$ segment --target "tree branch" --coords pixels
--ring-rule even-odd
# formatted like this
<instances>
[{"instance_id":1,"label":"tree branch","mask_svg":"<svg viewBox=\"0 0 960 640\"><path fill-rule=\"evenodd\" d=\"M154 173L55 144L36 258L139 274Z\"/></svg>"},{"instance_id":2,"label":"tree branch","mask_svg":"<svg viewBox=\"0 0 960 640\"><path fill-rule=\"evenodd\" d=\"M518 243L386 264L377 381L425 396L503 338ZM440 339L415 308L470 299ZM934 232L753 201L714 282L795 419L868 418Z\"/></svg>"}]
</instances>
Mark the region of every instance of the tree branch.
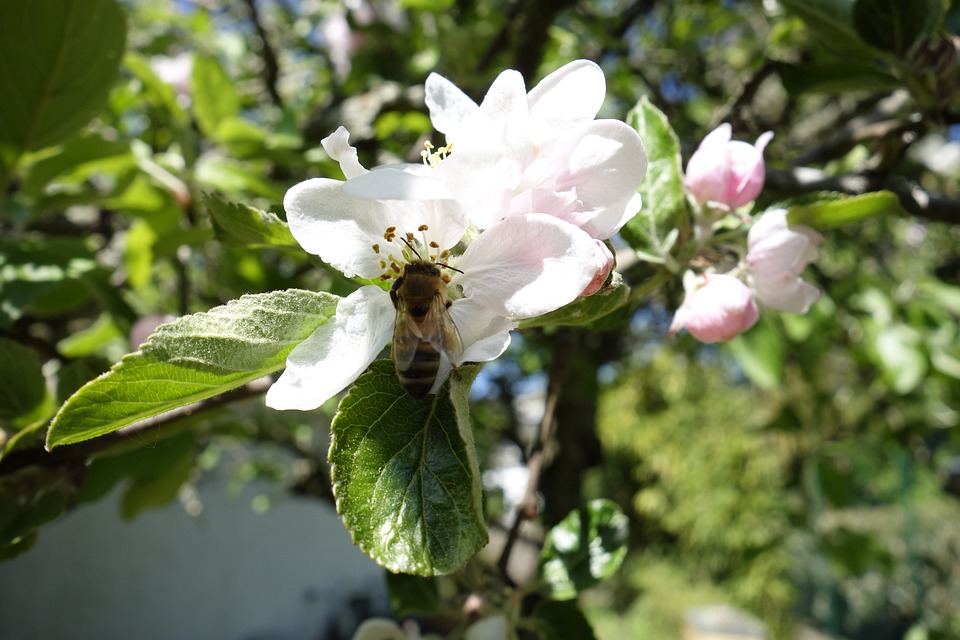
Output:
<instances>
[{"instance_id":1,"label":"tree branch","mask_svg":"<svg viewBox=\"0 0 960 640\"><path fill-rule=\"evenodd\" d=\"M169 411L154 417L143 420L108 434L73 445L64 445L48 451L40 446L26 449L15 449L0 460L0 476L11 474L21 469L31 466L53 468L85 462L94 455L121 445L129 445L138 435L161 429L184 418L208 412L230 403L265 393L270 383L262 377L238 388L209 399Z\"/></svg>"}]
</instances>

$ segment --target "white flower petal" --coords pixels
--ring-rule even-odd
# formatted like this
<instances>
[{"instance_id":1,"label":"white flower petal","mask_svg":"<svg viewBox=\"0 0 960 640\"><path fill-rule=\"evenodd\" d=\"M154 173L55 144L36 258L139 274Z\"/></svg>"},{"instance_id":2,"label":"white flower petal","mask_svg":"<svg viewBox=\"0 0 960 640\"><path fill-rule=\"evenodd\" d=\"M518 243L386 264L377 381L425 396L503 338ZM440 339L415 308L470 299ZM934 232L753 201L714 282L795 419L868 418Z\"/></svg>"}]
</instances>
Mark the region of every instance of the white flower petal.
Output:
<instances>
[{"instance_id":1,"label":"white flower petal","mask_svg":"<svg viewBox=\"0 0 960 640\"><path fill-rule=\"evenodd\" d=\"M464 346L464 350L457 364L465 362L485 362L499 357L510 344L510 332L517 325L509 319L491 312L470 299L463 298L454 301L449 310L450 315L458 329Z\"/></svg>"},{"instance_id":2,"label":"white flower petal","mask_svg":"<svg viewBox=\"0 0 960 640\"><path fill-rule=\"evenodd\" d=\"M435 170L436 177L444 182L450 189L469 217L471 223L481 229L488 227L502 218L508 213L513 190L520 178L523 169L519 163L497 151L476 150L470 154L455 154L445 160Z\"/></svg>"},{"instance_id":3,"label":"white flower petal","mask_svg":"<svg viewBox=\"0 0 960 640\"><path fill-rule=\"evenodd\" d=\"M549 312L575 299L588 285L595 273L595 252L593 239L579 228L546 214L534 213L523 215L513 215L483 232L471 243L457 265L464 273L455 277L454 282L462 286L465 296L499 315L515 318L527 318Z\"/></svg>"},{"instance_id":4,"label":"white flower petal","mask_svg":"<svg viewBox=\"0 0 960 640\"><path fill-rule=\"evenodd\" d=\"M637 190L647 170L647 157L642 141L634 129L622 122L611 120L590 121L570 134L575 135L576 143L568 155L566 171L558 176L556 186L557 191L575 190L581 204L577 209L577 224L594 238L606 239L614 235L626 221L625 208L635 198Z\"/></svg>"},{"instance_id":5,"label":"white flower petal","mask_svg":"<svg viewBox=\"0 0 960 640\"><path fill-rule=\"evenodd\" d=\"M554 135L559 131L593 119L599 111L605 97L605 77L599 66L588 60L576 60L551 73L538 83L529 93L528 102L531 116L541 130L535 137L539 140L544 132Z\"/></svg>"},{"instance_id":6,"label":"white flower petal","mask_svg":"<svg viewBox=\"0 0 960 640\"><path fill-rule=\"evenodd\" d=\"M353 178L364 174L368 171L360 164L356 149L349 144L349 133L345 127L340 126L335 132L321 141L323 148L332 159L340 164L341 169L347 179Z\"/></svg>"},{"instance_id":7,"label":"white flower petal","mask_svg":"<svg viewBox=\"0 0 960 640\"><path fill-rule=\"evenodd\" d=\"M370 279L378 277L383 271L379 261L391 251L398 255L403 248L399 239L391 245L383 238L387 227L395 227L399 238L410 232L418 239L425 235L418 230L421 225L428 225L427 239L437 242L442 249L456 245L468 225L456 202L451 200L399 200L385 201L356 198L345 192L341 181L319 178L300 183L289 189L284 199L284 205L291 231L303 248L339 270L348 277L358 276ZM381 253L376 253L372 247L377 244Z\"/></svg>"},{"instance_id":8,"label":"white flower petal","mask_svg":"<svg viewBox=\"0 0 960 640\"><path fill-rule=\"evenodd\" d=\"M425 101L430 113L431 120L435 128L449 137L454 136L464 120L473 114L478 110L478 105L450 81L436 73L431 73L428 77L425 84Z\"/></svg>"},{"instance_id":9,"label":"white flower petal","mask_svg":"<svg viewBox=\"0 0 960 640\"><path fill-rule=\"evenodd\" d=\"M338 303L336 316L320 327L289 354L285 371L266 393L266 405L276 409L312 410L316 408L357 379L389 341L392 335L395 314L389 293L375 286L369 285L357 290Z\"/></svg>"},{"instance_id":10,"label":"white flower petal","mask_svg":"<svg viewBox=\"0 0 960 640\"><path fill-rule=\"evenodd\" d=\"M384 200L397 199L415 200L452 199L453 195L444 183L432 175L432 169L422 164L397 164L376 168L363 175L347 181L344 185L344 191L353 196L370 199Z\"/></svg>"},{"instance_id":11,"label":"white flower petal","mask_svg":"<svg viewBox=\"0 0 960 640\"><path fill-rule=\"evenodd\" d=\"M530 130L530 118L523 77L516 70L506 70L499 75L489 89L477 111L464 120L455 135L448 135L446 139L454 144L452 155L497 150L502 155L525 161L531 152L529 140Z\"/></svg>"},{"instance_id":12,"label":"white flower petal","mask_svg":"<svg viewBox=\"0 0 960 640\"><path fill-rule=\"evenodd\" d=\"M767 307L781 311L800 314L806 313L810 307L820 297L820 291L817 287L806 282L794 275L784 274L781 278L759 279L754 276L748 278L748 283L754 292L758 300Z\"/></svg>"},{"instance_id":13,"label":"white flower petal","mask_svg":"<svg viewBox=\"0 0 960 640\"><path fill-rule=\"evenodd\" d=\"M464 298L454 301L449 310L452 319L457 327L464 345L464 351L455 364L458 366L466 362L485 362L499 357L509 346L511 339L510 331L517 325L508 319L490 312L469 299ZM446 356L442 354L435 383L429 392L436 394L454 366Z\"/></svg>"}]
</instances>

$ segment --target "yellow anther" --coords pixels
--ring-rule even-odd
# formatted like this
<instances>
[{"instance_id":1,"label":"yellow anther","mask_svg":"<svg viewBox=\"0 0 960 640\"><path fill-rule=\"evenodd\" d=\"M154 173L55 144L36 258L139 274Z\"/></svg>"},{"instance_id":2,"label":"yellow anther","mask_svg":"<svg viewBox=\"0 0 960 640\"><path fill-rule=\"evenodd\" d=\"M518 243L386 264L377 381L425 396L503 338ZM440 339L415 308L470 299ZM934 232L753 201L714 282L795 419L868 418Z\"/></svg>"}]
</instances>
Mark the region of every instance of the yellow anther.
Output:
<instances>
[{"instance_id":1,"label":"yellow anther","mask_svg":"<svg viewBox=\"0 0 960 640\"><path fill-rule=\"evenodd\" d=\"M426 231L429 229L428 225L424 224L423 224L418 227L418 231L422 231L420 232Z\"/></svg>"}]
</instances>

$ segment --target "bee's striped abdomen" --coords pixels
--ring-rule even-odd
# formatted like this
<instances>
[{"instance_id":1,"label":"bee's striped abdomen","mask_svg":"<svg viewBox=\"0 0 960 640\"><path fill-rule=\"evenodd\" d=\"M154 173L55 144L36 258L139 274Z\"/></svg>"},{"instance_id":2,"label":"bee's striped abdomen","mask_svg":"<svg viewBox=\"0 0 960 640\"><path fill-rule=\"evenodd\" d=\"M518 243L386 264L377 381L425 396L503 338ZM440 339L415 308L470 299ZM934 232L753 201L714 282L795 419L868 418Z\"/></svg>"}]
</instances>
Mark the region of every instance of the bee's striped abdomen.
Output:
<instances>
[{"instance_id":1,"label":"bee's striped abdomen","mask_svg":"<svg viewBox=\"0 0 960 640\"><path fill-rule=\"evenodd\" d=\"M398 377L401 385L407 392L416 397L423 397L427 395L435 382L440 362L440 354L429 342L420 340L414 354L413 359L409 366L403 371L397 370Z\"/></svg>"}]
</instances>

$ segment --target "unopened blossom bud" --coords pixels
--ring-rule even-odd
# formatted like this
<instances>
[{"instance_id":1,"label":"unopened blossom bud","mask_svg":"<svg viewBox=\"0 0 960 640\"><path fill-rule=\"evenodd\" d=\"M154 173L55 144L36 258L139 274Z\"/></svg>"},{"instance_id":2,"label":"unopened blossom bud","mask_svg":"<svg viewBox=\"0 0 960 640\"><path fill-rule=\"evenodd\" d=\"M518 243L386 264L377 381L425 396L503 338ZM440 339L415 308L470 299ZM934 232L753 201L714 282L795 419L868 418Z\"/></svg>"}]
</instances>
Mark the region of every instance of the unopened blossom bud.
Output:
<instances>
[{"instance_id":1,"label":"unopened blossom bud","mask_svg":"<svg viewBox=\"0 0 960 640\"><path fill-rule=\"evenodd\" d=\"M754 201L762 189L765 177L763 150L773 136L772 132L763 133L754 145L731 139L731 125L724 123L705 137L698 148L690 158L685 175L685 185L699 204L722 210L733 210Z\"/></svg>"},{"instance_id":2,"label":"unopened blossom bud","mask_svg":"<svg viewBox=\"0 0 960 640\"><path fill-rule=\"evenodd\" d=\"M594 294L604 285L615 265L615 259L613 254L605 243L599 240L595 240L596 268L593 279L591 281L580 295L583 296L589 296Z\"/></svg>"},{"instance_id":3,"label":"unopened blossom bud","mask_svg":"<svg viewBox=\"0 0 960 640\"><path fill-rule=\"evenodd\" d=\"M821 294L818 288L803 281L800 276L807 265L819 257L819 245L824 238L811 228L801 225L789 226L787 220L787 210L777 209L766 213L756 220L748 233L748 252L746 260L749 269L747 281L760 302L773 309L796 313L805 313Z\"/></svg>"},{"instance_id":4,"label":"unopened blossom bud","mask_svg":"<svg viewBox=\"0 0 960 640\"><path fill-rule=\"evenodd\" d=\"M703 274L698 276L685 278L686 295L683 303L676 313L669 331L671 336L682 328L686 329L693 337L702 342L707 343L726 341L751 328L758 320L759 312L749 288L738 278L725 274Z\"/></svg>"}]
</instances>

